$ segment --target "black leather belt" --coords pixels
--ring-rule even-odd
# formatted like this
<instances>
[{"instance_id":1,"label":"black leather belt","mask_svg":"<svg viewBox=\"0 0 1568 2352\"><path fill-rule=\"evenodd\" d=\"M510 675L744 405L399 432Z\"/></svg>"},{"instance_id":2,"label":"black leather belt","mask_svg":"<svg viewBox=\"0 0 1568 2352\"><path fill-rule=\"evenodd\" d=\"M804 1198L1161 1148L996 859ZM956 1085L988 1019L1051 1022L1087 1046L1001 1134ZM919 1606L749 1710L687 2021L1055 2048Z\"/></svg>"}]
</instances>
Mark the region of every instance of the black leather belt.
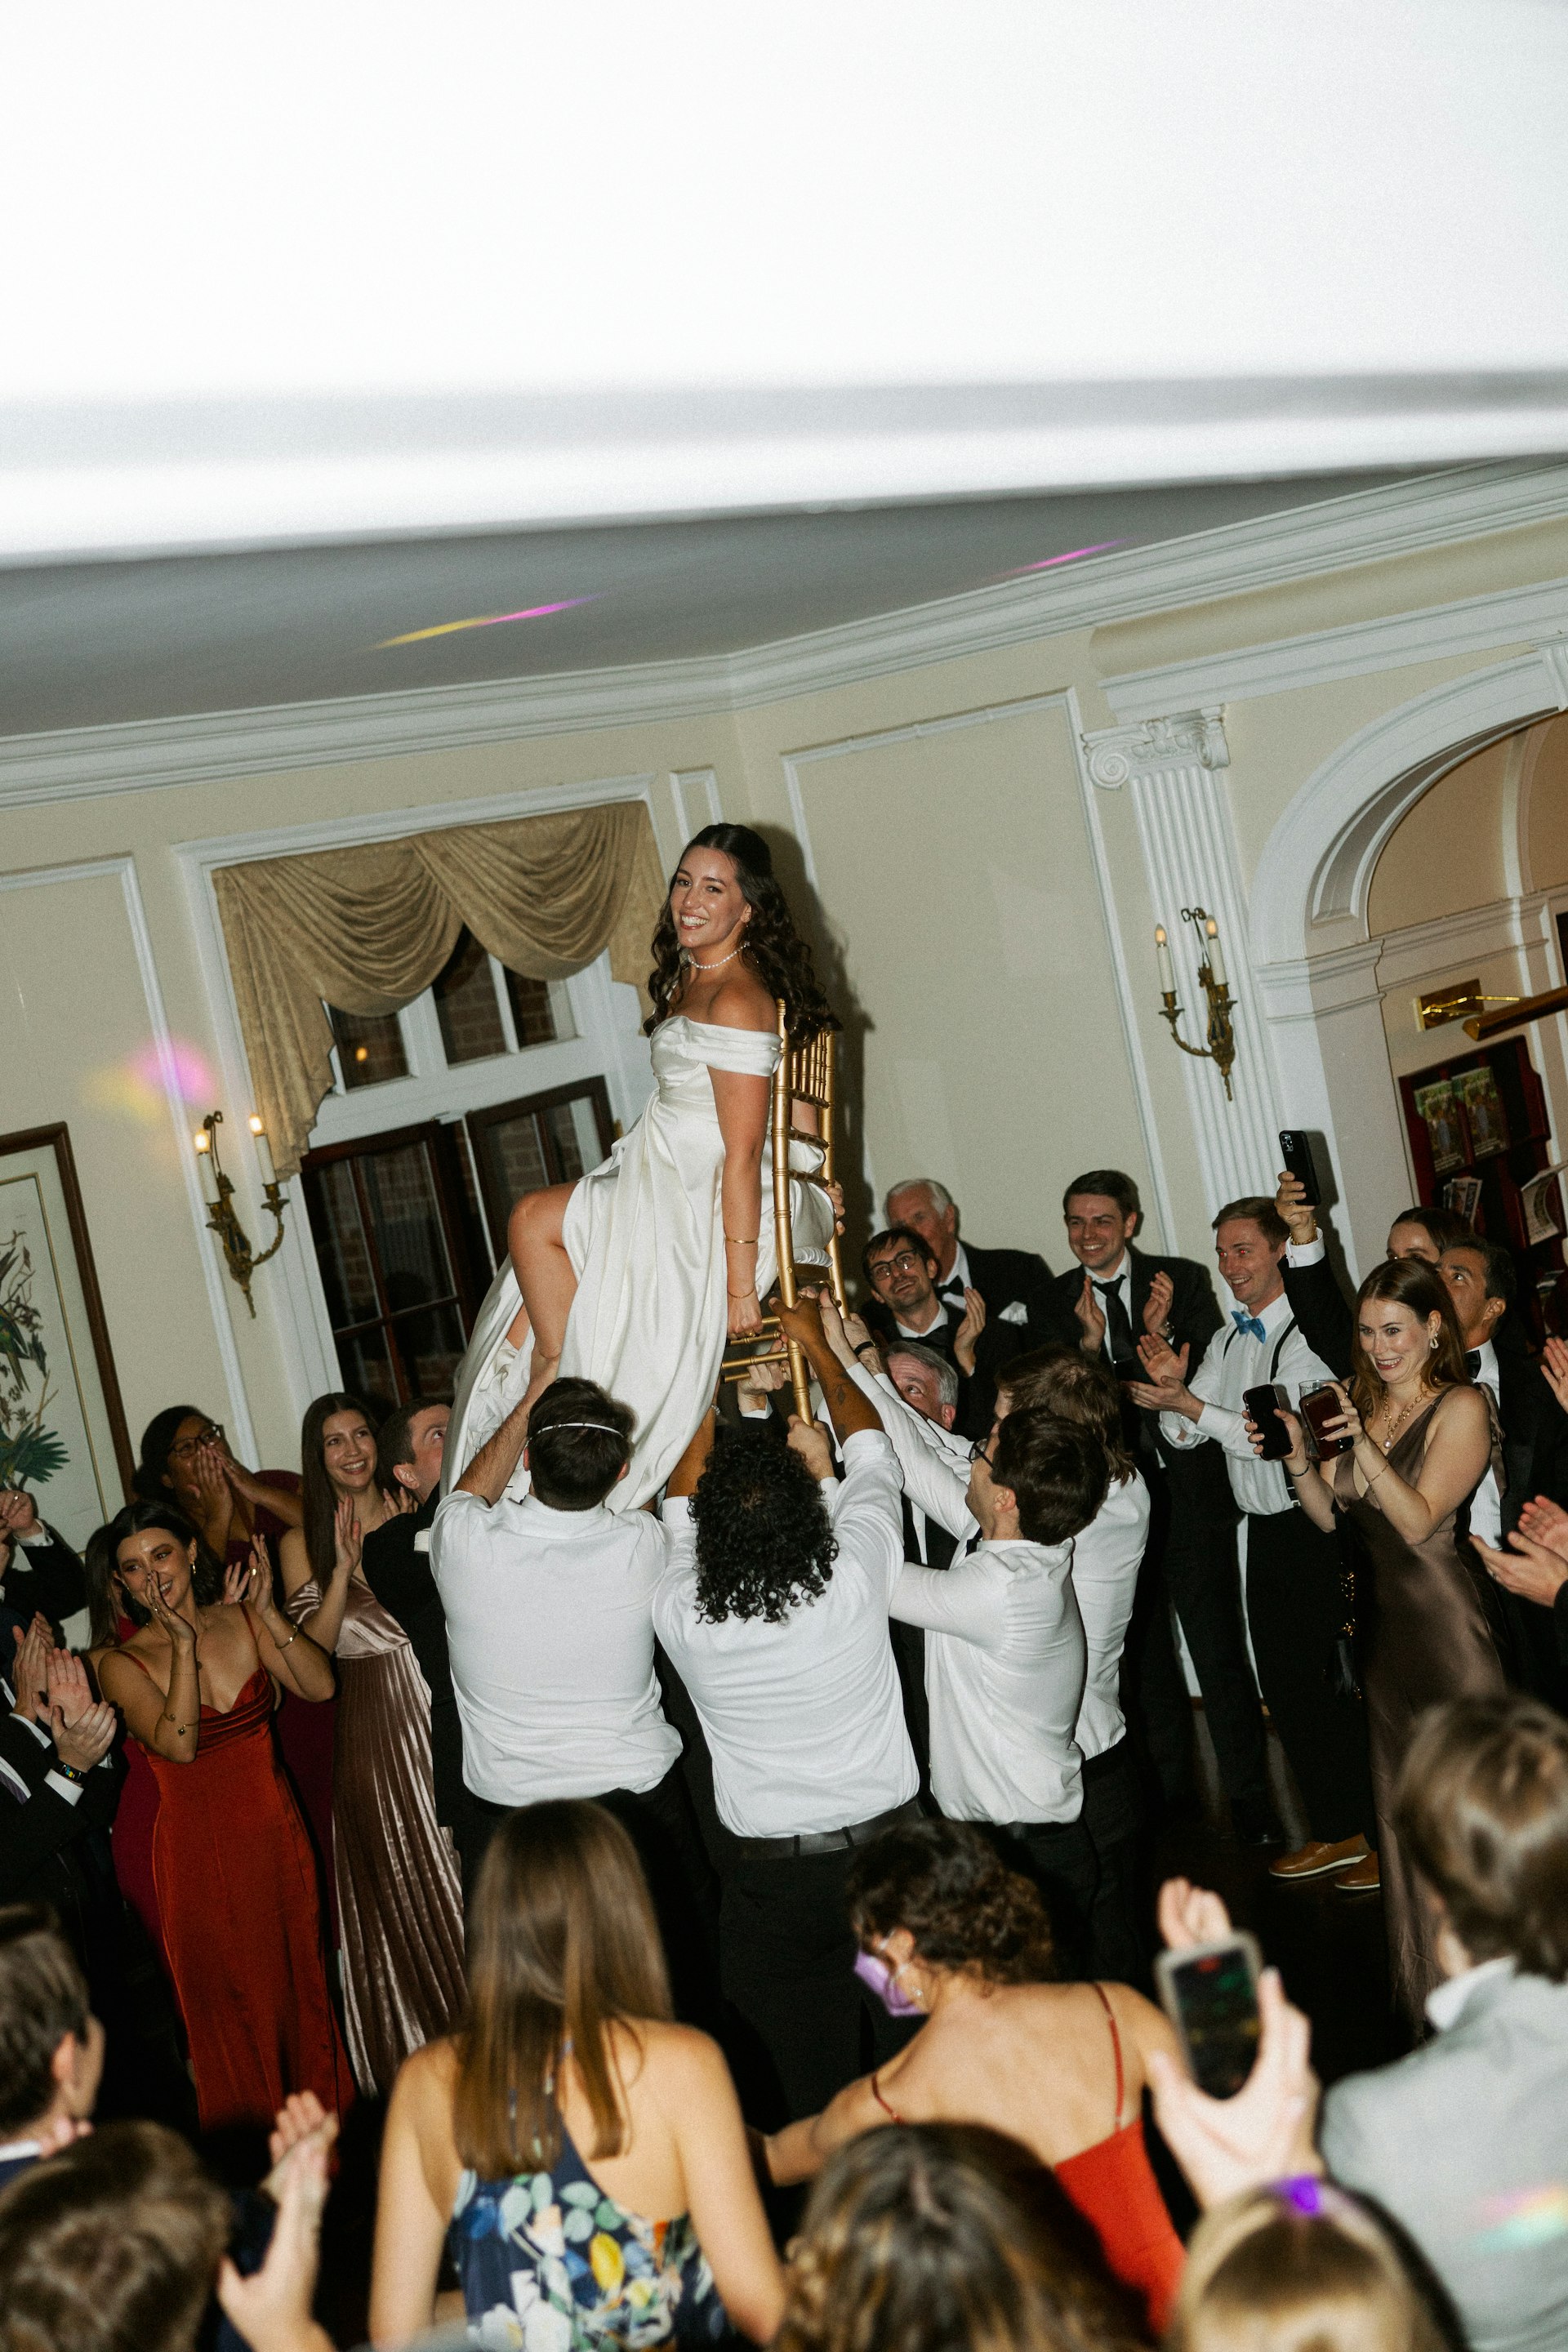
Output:
<instances>
[{"instance_id":1,"label":"black leather belt","mask_svg":"<svg viewBox=\"0 0 1568 2352\"><path fill-rule=\"evenodd\" d=\"M846 1850L869 1843L889 1829L922 1818L918 1798L866 1821L826 1831L773 1838L731 1836L731 1852L738 1858L760 1860L784 1859Z\"/></svg>"}]
</instances>

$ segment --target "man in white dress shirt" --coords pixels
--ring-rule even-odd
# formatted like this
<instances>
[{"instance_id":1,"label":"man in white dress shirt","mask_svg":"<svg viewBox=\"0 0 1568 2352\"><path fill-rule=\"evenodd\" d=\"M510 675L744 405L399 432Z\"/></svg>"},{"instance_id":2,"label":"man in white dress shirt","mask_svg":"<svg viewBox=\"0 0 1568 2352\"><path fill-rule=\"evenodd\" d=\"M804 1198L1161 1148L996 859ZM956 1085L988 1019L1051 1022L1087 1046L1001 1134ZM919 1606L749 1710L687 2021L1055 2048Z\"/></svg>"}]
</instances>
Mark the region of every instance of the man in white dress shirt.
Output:
<instances>
[{"instance_id":1,"label":"man in white dress shirt","mask_svg":"<svg viewBox=\"0 0 1568 2352\"><path fill-rule=\"evenodd\" d=\"M663 1535L647 1512L611 1513L604 1500L627 1469L633 1415L590 1381L560 1379L537 1400L531 1416L518 1404L437 1508L431 1530L430 1565L447 1618L453 1688L462 1726L464 1779L475 1801L471 1844L480 1851L498 1821L515 1807L562 1798L596 1799L621 1820L637 1845L664 1936L679 2011L690 2018L709 2014L713 1884L680 1769L681 1739L663 1715L654 1658L652 1600L665 1566ZM521 1458L530 1474L531 1491L520 1501L506 1493ZM463 1853L469 1885L479 1857Z\"/></svg>"},{"instance_id":2,"label":"man in white dress shirt","mask_svg":"<svg viewBox=\"0 0 1568 2352\"><path fill-rule=\"evenodd\" d=\"M1327 1366L1307 1347L1286 1298L1281 1264L1289 1231L1271 1199L1251 1195L1223 1207L1215 1222L1218 1269L1234 1299L1229 1334L1212 1339L1192 1383L1187 1382L1188 1352L1147 1335L1138 1349L1149 1377L1130 1391L1142 1409L1159 1412L1162 1437L1179 1450L1212 1441L1223 1449L1235 1497L1245 1517L1247 1614L1262 1691L1300 1791L1310 1832L1307 1843L1271 1864L1271 1874L1291 1881L1359 1865L1362 1884L1377 1885L1367 1832L1374 1824L1361 1705L1334 1689L1331 1675L1337 1637L1345 1621L1341 1549L1337 1538L1321 1533L1298 1507L1280 1464L1257 1459L1247 1432L1242 1400L1247 1390L1279 1383L1295 1409L1302 1393L1330 1378Z\"/></svg>"},{"instance_id":3,"label":"man in white dress shirt","mask_svg":"<svg viewBox=\"0 0 1568 2352\"><path fill-rule=\"evenodd\" d=\"M1081 1973L1098 1874L1094 1848L1083 1821L1083 1759L1075 1735L1087 1680L1087 1642L1072 1573L1074 1541L1106 1501L1110 1466L1103 1448L1088 1432L1038 1405L1013 1411L974 1448L967 1499L982 1539L944 1574L905 1564L893 1599L893 1614L926 1629L933 1795L945 1817L988 1823L1000 1831L1047 1899L1066 1975Z\"/></svg>"},{"instance_id":4,"label":"man in white dress shirt","mask_svg":"<svg viewBox=\"0 0 1568 2352\"><path fill-rule=\"evenodd\" d=\"M860 2070L862 2018L868 2016L889 2054L889 2020L862 1995L843 1891L854 1849L918 1812L916 1764L904 1722L889 1629L889 1602L903 1562L898 1468L878 1412L828 1349L814 1302L779 1311L786 1329L805 1349L842 1448L845 1477L837 1482L824 1433L793 1419L786 1447L769 1426L715 1432L711 1414L671 1476L663 1510L668 1567L653 1602L656 1631L696 1707L711 1755L716 1808L726 1836L720 1938L722 1989L765 2045L786 2116L816 2113Z\"/></svg>"}]
</instances>

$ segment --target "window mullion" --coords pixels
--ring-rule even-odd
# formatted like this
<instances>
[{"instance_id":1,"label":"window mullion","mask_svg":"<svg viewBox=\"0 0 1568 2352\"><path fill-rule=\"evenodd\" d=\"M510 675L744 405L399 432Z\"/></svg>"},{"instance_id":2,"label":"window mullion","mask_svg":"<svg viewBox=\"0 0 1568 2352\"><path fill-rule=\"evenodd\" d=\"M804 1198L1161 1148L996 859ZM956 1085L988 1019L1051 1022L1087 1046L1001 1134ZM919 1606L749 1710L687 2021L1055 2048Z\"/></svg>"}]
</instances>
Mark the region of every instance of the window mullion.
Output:
<instances>
[{"instance_id":1,"label":"window mullion","mask_svg":"<svg viewBox=\"0 0 1568 2352\"><path fill-rule=\"evenodd\" d=\"M489 955L488 960L507 1051L514 1055L521 1049L509 991L507 987L503 967L496 957Z\"/></svg>"},{"instance_id":2,"label":"window mullion","mask_svg":"<svg viewBox=\"0 0 1568 2352\"><path fill-rule=\"evenodd\" d=\"M401 1010L398 1018L411 1076L420 1078L445 1073L448 1066L432 990L427 989Z\"/></svg>"}]
</instances>

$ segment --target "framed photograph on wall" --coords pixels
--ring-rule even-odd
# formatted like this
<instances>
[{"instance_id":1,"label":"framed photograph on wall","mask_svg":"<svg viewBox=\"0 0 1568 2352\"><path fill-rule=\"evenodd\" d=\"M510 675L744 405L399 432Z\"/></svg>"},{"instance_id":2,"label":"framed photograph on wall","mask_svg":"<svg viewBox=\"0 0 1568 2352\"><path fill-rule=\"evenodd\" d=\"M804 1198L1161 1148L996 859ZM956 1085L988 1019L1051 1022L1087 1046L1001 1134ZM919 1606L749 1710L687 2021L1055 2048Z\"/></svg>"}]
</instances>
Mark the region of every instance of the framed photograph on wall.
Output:
<instances>
[{"instance_id":1,"label":"framed photograph on wall","mask_svg":"<svg viewBox=\"0 0 1568 2352\"><path fill-rule=\"evenodd\" d=\"M63 1123L0 1137L0 1486L25 1486L34 1496L40 1512L77 1550L130 1495L133 1462L67 1126Z\"/></svg>"},{"instance_id":2,"label":"framed photograph on wall","mask_svg":"<svg viewBox=\"0 0 1568 2352\"><path fill-rule=\"evenodd\" d=\"M1510 1141L1507 1119L1494 1072L1488 1066L1462 1070L1455 1075L1451 1085L1463 1108L1469 1131L1472 1159L1479 1159L1506 1150Z\"/></svg>"},{"instance_id":3,"label":"framed photograph on wall","mask_svg":"<svg viewBox=\"0 0 1568 2352\"><path fill-rule=\"evenodd\" d=\"M1435 1173L1441 1175L1464 1165L1466 1158L1465 1139L1452 1083L1444 1078L1416 1091L1414 1097L1415 1111L1426 1124Z\"/></svg>"}]
</instances>

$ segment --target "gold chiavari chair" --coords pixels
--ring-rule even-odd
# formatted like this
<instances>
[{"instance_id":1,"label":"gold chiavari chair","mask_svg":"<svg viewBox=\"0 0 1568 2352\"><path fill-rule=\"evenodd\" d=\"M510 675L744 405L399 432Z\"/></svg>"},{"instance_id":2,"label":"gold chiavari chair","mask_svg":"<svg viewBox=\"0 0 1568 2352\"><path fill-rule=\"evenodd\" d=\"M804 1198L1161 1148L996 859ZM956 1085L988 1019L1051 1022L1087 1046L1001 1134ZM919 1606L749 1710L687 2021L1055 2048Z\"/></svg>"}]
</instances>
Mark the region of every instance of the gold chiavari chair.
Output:
<instances>
[{"instance_id":1,"label":"gold chiavari chair","mask_svg":"<svg viewBox=\"0 0 1568 2352\"><path fill-rule=\"evenodd\" d=\"M795 1265L789 1159L794 1108L798 1102L815 1107L818 1132L811 1140L821 1142L824 1156L819 1174L796 1180L827 1186L835 1177L835 1032L824 1031L798 1045L790 1039L785 1003L775 1000L782 1056L772 1084L770 1118L778 1293L785 1307L794 1307L803 1281L819 1287L821 1269ZM739 1343L742 1351L725 1356L722 1370L725 1381L739 1381L755 1363L788 1360L795 1409L803 1419L810 1419L810 1375L803 1350L784 1339L777 1317L764 1316L758 1339ZM827 1286L841 1312L847 1308L836 1220L827 1248Z\"/></svg>"}]
</instances>

